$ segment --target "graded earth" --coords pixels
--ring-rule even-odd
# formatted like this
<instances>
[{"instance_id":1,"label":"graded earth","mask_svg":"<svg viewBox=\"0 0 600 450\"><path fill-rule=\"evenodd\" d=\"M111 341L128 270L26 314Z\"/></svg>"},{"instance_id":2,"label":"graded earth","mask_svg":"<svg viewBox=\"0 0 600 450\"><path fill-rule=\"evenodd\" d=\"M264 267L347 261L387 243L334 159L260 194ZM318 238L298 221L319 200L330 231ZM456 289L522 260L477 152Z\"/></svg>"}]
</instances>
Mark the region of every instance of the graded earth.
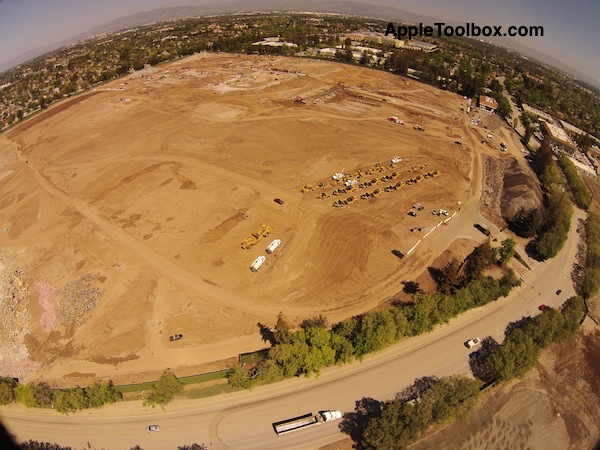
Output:
<instances>
[{"instance_id":1,"label":"graded earth","mask_svg":"<svg viewBox=\"0 0 600 450\"><path fill-rule=\"evenodd\" d=\"M179 376L199 373L208 364L267 346L260 338L258 323L271 327L281 310L293 325L310 316L324 314L332 323L382 305L402 290L402 282L412 280L457 238L475 245L485 237L472 227L477 220L482 176L475 145L485 155L523 160L513 135L504 127L509 147L508 156L480 143L480 135L471 126L460 96L380 71L308 59L204 53L164 65L145 69L50 108L0 136L1 177L0 214L3 277L14 281L13 291L22 292L21 327L0 343L0 364L10 368L11 375L69 385L84 385L94 378L109 378L119 383L154 380L164 368L171 368ZM273 231L249 249L242 249L241 242L265 223ZM341 171L356 183L352 192L334 195L344 184L331 177ZM443 234L457 220L464 221L464 232ZM267 258L255 273L249 267L260 254ZM282 243L271 255L264 250L274 238ZM335 208L332 203L352 197L358 200ZM403 125L389 122L390 115L405 121ZM401 260L390 251L395 249L407 255ZM364 189L358 185L376 178L376 182ZM182 333L183 338L171 343L169 336ZM416 202L426 207L420 212L411 208ZM397 189L383 189L404 181ZM444 209L448 215L430 213ZM392 165L395 155L403 160Z\"/></svg>"}]
</instances>

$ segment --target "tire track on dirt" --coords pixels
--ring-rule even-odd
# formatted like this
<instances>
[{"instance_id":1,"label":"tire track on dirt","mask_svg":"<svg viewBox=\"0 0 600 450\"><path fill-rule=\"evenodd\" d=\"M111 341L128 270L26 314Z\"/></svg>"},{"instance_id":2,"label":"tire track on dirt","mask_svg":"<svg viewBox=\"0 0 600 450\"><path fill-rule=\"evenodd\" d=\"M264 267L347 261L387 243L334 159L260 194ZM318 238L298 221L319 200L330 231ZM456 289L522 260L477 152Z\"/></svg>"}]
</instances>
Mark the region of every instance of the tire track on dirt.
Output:
<instances>
[{"instance_id":1,"label":"tire track on dirt","mask_svg":"<svg viewBox=\"0 0 600 450\"><path fill-rule=\"evenodd\" d=\"M254 308L248 306L247 302L242 299L235 299L233 295L209 285L196 275L185 270L159 254L144 244L138 241L122 229L105 221L90 207L81 201L70 197L52 185L32 164L28 163L27 166L38 185L50 196L74 208L104 232L117 244L122 248L136 255L159 274L190 295L196 296L208 301L218 301L220 305L225 305L250 314L255 314ZM267 305L261 305L262 311L267 311L271 314L276 315L280 308Z\"/></svg>"}]
</instances>

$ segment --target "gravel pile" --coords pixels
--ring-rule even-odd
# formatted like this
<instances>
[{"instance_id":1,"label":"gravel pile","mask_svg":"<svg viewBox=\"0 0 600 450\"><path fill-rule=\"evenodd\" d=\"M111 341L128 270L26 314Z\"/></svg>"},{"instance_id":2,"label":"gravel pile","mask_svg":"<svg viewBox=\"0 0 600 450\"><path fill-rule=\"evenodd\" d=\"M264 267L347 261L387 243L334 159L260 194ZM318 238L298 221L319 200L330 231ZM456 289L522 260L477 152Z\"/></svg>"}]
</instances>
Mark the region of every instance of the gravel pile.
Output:
<instances>
[{"instance_id":1,"label":"gravel pile","mask_svg":"<svg viewBox=\"0 0 600 450\"><path fill-rule=\"evenodd\" d=\"M103 291L92 286L98 277L94 274L86 274L67 284L57 292L59 298L57 316L58 320L65 326L74 325L81 325L86 321L85 313L92 309L98 302L102 295Z\"/></svg>"}]
</instances>

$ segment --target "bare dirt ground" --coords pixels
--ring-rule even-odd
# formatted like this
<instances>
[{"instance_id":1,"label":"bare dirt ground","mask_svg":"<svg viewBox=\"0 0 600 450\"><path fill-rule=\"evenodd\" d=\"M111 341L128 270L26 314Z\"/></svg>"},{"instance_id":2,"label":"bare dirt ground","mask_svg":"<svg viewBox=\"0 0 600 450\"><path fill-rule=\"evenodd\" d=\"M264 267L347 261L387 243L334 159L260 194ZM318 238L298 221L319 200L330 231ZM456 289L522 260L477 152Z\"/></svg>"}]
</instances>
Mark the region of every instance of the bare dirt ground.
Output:
<instances>
[{"instance_id":1,"label":"bare dirt ground","mask_svg":"<svg viewBox=\"0 0 600 450\"><path fill-rule=\"evenodd\" d=\"M333 322L403 297L402 281L414 281L423 291L435 286L425 266L443 267L452 257L464 258L483 237L465 227L451 239L442 239L446 229L430 211L441 207L452 213L469 202L480 204L478 181L483 179L481 204L486 215L498 223L506 203L532 194L522 186L530 175L515 135L492 116L483 123L496 132L494 139L460 117L461 97L385 73L333 63L295 59L202 54L127 77L52 108L0 137L0 309L0 364L6 375L45 380L59 386L84 385L96 378L112 378L117 384L153 380L167 366L181 376L219 369L235 363L237 353L262 348L256 323L273 324L277 313L283 310L294 324L312 314L325 314ZM470 422L458 422L424 441L419 448L498 448L502 439L514 447L587 448L598 434L598 332L586 325L588 333L572 344L546 352L537 369L524 380L493 392ZM340 208L331 208L332 201L389 185L385 182L341 196L333 196L332 173L371 168L379 162L386 168L368 178L398 173L396 183L439 169L442 175ZM240 249L241 240L264 223L273 227L273 233L249 250ZM250 272L249 265L274 237L283 243L258 272ZM483 154L496 174L480 173L472 160L474 147ZM401 261L390 250L408 251L430 229L434 235ZM413 218L406 214L417 201L427 208ZM326 185L302 195L303 186L320 182ZM403 127L384 120L391 114L406 121ZM404 160L391 170L390 159L398 154ZM168 335L182 332L183 340L170 343ZM509 153L500 154L498 143L505 140ZM510 178L516 160L522 174ZM283 207L273 202L275 197L285 199ZM352 448L348 440L334 448ZM293 102L299 94L307 103ZM317 201L323 191L331 197ZM412 129L418 123L427 131Z\"/></svg>"},{"instance_id":2,"label":"bare dirt ground","mask_svg":"<svg viewBox=\"0 0 600 450\"><path fill-rule=\"evenodd\" d=\"M445 228L434 229L441 219L429 212L442 207L452 214L469 201L479 202L478 172L472 172L472 147L481 147L460 111L462 97L382 72L322 61L218 54L201 54L163 66L144 70L54 107L0 137L0 223L4 278L12 267L22 268L20 282L28 287L27 328L16 341L20 358L7 375L44 379L58 385L84 384L93 378L111 378L117 383L148 381L167 366L180 375L202 371L203 365L263 347L256 324L272 325L278 312L283 311L294 324L314 314L324 314L333 322L375 308L400 291L403 280L414 280L452 241L424 241L411 257L399 261L390 250L408 251L419 238L410 229L418 226L442 237ZM333 201L393 184L388 181L338 197L331 194L338 187L330 177L335 173L364 171L381 162L384 170L367 178L396 174L395 182L408 180L440 169L442 174L341 208L332 208ZM256 274L248 267L274 237L283 243ZM263 224L271 225L274 232L250 249L241 249L240 241ZM427 208L416 217L406 216L415 201ZM302 195L301 188L320 182L326 185ZM392 114L404 120L403 127L384 120ZM389 160L399 154L404 160L391 169ZM169 342L169 334L183 333L181 341ZM2 367L12 358L8 351L0 357ZM453 143L467 134L462 147ZM274 198L284 199L284 206L273 203ZM307 103L293 102L297 95ZM427 131L414 130L416 123ZM331 196L318 201L323 192Z\"/></svg>"}]
</instances>

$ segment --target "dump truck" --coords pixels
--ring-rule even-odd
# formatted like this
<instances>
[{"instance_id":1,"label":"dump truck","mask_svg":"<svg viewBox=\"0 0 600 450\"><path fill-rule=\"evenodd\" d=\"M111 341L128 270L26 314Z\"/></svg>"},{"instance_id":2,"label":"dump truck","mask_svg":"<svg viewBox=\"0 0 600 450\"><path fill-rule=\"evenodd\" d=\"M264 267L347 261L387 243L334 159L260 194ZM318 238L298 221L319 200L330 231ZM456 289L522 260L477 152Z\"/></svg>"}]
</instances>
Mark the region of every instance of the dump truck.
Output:
<instances>
[{"instance_id":1,"label":"dump truck","mask_svg":"<svg viewBox=\"0 0 600 450\"><path fill-rule=\"evenodd\" d=\"M272 254L279 246L281 244L281 240L279 239L275 239L267 246L266 251L268 254Z\"/></svg>"},{"instance_id":2,"label":"dump truck","mask_svg":"<svg viewBox=\"0 0 600 450\"><path fill-rule=\"evenodd\" d=\"M280 435L328 422L334 421L342 418L342 412L335 410L330 410L328 411L322 411L316 414L309 413L296 417L278 422L273 423L273 427L276 433Z\"/></svg>"},{"instance_id":3,"label":"dump truck","mask_svg":"<svg viewBox=\"0 0 600 450\"><path fill-rule=\"evenodd\" d=\"M262 265L265 262L266 258L266 257L261 255L256 258L251 265L250 268L252 272L256 272Z\"/></svg>"}]
</instances>

